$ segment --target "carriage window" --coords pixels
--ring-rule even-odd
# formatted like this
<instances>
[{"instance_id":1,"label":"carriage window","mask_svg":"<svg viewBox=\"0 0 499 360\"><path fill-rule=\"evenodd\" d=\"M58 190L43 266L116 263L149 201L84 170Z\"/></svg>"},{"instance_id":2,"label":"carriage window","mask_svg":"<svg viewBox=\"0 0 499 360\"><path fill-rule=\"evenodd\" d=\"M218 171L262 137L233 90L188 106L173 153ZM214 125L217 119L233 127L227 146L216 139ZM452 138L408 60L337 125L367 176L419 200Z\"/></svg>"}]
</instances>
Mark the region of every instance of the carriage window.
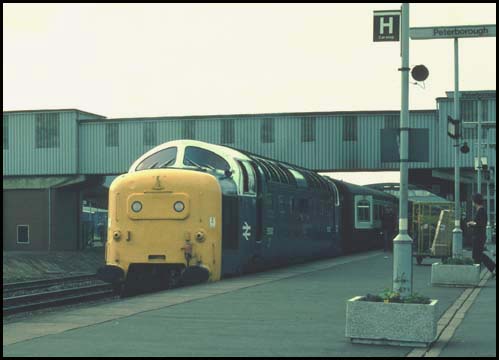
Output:
<instances>
[{"instance_id":1,"label":"carriage window","mask_svg":"<svg viewBox=\"0 0 499 360\"><path fill-rule=\"evenodd\" d=\"M357 217L358 221L365 222L369 222L370 220L370 206L369 201L366 200L362 200L357 203Z\"/></svg>"},{"instance_id":2,"label":"carriage window","mask_svg":"<svg viewBox=\"0 0 499 360\"><path fill-rule=\"evenodd\" d=\"M165 168L169 166L173 166L174 165L177 153L177 147L170 147L157 152L153 154L144 160L137 166L135 170L137 171L158 168Z\"/></svg>"},{"instance_id":3,"label":"carriage window","mask_svg":"<svg viewBox=\"0 0 499 360\"><path fill-rule=\"evenodd\" d=\"M185 153L183 163L185 165L195 166L198 165L221 170L223 171L230 170L229 164L220 156L208 150L203 149L197 147L189 146L185 149Z\"/></svg>"}]
</instances>

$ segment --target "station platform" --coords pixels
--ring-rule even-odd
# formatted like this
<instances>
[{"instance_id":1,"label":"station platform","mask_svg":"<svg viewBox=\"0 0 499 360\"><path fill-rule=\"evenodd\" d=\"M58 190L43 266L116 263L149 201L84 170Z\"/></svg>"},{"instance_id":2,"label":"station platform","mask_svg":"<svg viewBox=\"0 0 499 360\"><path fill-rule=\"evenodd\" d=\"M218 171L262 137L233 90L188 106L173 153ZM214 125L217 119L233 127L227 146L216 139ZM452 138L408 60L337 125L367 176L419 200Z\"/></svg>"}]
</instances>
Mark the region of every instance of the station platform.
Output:
<instances>
[{"instance_id":1,"label":"station platform","mask_svg":"<svg viewBox=\"0 0 499 360\"><path fill-rule=\"evenodd\" d=\"M94 248L82 251L54 251L50 252L44 251L3 251L3 283L7 283L34 280L48 279L50 278L95 273L100 266L104 265L104 247L99 248Z\"/></svg>"},{"instance_id":2,"label":"station platform","mask_svg":"<svg viewBox=\"0 0 499 360\"><path fill-rule=\"evenodd\" d=\"M413 291L439 301L439 338L429 349L419 348L353 344L345 337L346 301L355 296L380 292L391 287L393 260L392 253L374 252L312 262L207 284L181 288L93 305L84 306L37 315L15 322L3 324L3 356L10 356L189 356L194 357L243 356L300 357L307 356L342 357L397 357L496 356L496 281L487 270L483 270L481 286L472 288L431 287L430 279L432 259L425 259L421 266L413 265Z\"/></svg>"}]
</instances>

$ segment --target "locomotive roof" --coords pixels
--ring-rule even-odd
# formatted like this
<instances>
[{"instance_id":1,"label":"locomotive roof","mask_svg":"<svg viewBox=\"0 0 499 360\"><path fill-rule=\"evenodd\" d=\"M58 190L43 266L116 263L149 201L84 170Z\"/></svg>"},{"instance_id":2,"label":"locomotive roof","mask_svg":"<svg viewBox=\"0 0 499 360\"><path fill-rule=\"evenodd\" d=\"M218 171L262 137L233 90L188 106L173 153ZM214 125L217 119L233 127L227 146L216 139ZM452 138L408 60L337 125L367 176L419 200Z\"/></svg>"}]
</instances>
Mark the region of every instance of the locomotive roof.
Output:
<instances>
[{"instance_id":1,"label":"locomotive roof","mask_svg":"<svg viewBox=\"0 0 499 360\"><path fill-rule=\"evenodd\" d=\"M262 165L267 162L265 166L272 168L278 173L281 172L282 180L286 176L293 177L297 185L306 184L303 186L312 189L322 189L327 191L336 192L334 183L328 182L324 177L313 171L299 166L252 153L227 146L214 144L195 140L185 139L166 142L155 147L139 157L129 168L129 172L135 172L138 165L151 156L165 149L172 147L176 147L180 150L173 165L174 167L190 167L182 163L185 151L189 146L198 147L212 152L220 156L230 163L231 168L235 170L232 174L238 184L241 176L236 160L244 161L245 160L252 160L256 163ZM298 178L293 172L294 171L301 173ZM276 182L285 182L285 180L281 181L277 178Z\"/></svg>"}]
</instances>

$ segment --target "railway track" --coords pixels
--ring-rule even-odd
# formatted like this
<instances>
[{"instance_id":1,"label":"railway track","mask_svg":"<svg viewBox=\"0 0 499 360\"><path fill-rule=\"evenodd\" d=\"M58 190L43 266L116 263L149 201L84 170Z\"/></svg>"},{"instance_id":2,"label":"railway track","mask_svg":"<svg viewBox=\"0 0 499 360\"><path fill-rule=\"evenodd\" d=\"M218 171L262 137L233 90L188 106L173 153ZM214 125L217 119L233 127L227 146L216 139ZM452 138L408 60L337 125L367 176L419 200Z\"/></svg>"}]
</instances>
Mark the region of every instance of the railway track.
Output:
<instances>
[{"instance_id":1,"label":"railway track","mask_svg":"<svg viewBox=\"0 0 499 360\"><path fill-rule=\"evenodd\" d=\"M87 274L78 276L44 280L4 284L3 287L3 316L45 308L71 304L95 300L113 296L113 290L111 285L97 280L94 274Z\"/></svg>"}]
</instances>

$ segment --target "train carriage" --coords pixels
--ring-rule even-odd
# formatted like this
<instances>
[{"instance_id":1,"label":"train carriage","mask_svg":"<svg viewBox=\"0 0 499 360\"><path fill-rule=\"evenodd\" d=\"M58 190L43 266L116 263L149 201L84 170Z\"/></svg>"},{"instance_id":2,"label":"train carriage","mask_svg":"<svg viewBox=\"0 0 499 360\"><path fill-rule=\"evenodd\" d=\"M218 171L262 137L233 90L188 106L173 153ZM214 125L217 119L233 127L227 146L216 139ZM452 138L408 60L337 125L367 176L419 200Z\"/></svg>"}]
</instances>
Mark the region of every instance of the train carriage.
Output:
<instances>
[{"instance_id":1,"label":"train carriage","mask_svg":"<svg viewBox=\"0 0 499 360\"><path fill-rule=\"evenodd\" d=\"M336 185L341 195L340 235L342 248L342 252L345 254L376 249L381 248L383 244L382 233L382 219L387 208L391 208L396 214L398 206L398 199L393 195L369 188L348 183L338 180L332 180Z\"/></svg>"}]
</instances>

